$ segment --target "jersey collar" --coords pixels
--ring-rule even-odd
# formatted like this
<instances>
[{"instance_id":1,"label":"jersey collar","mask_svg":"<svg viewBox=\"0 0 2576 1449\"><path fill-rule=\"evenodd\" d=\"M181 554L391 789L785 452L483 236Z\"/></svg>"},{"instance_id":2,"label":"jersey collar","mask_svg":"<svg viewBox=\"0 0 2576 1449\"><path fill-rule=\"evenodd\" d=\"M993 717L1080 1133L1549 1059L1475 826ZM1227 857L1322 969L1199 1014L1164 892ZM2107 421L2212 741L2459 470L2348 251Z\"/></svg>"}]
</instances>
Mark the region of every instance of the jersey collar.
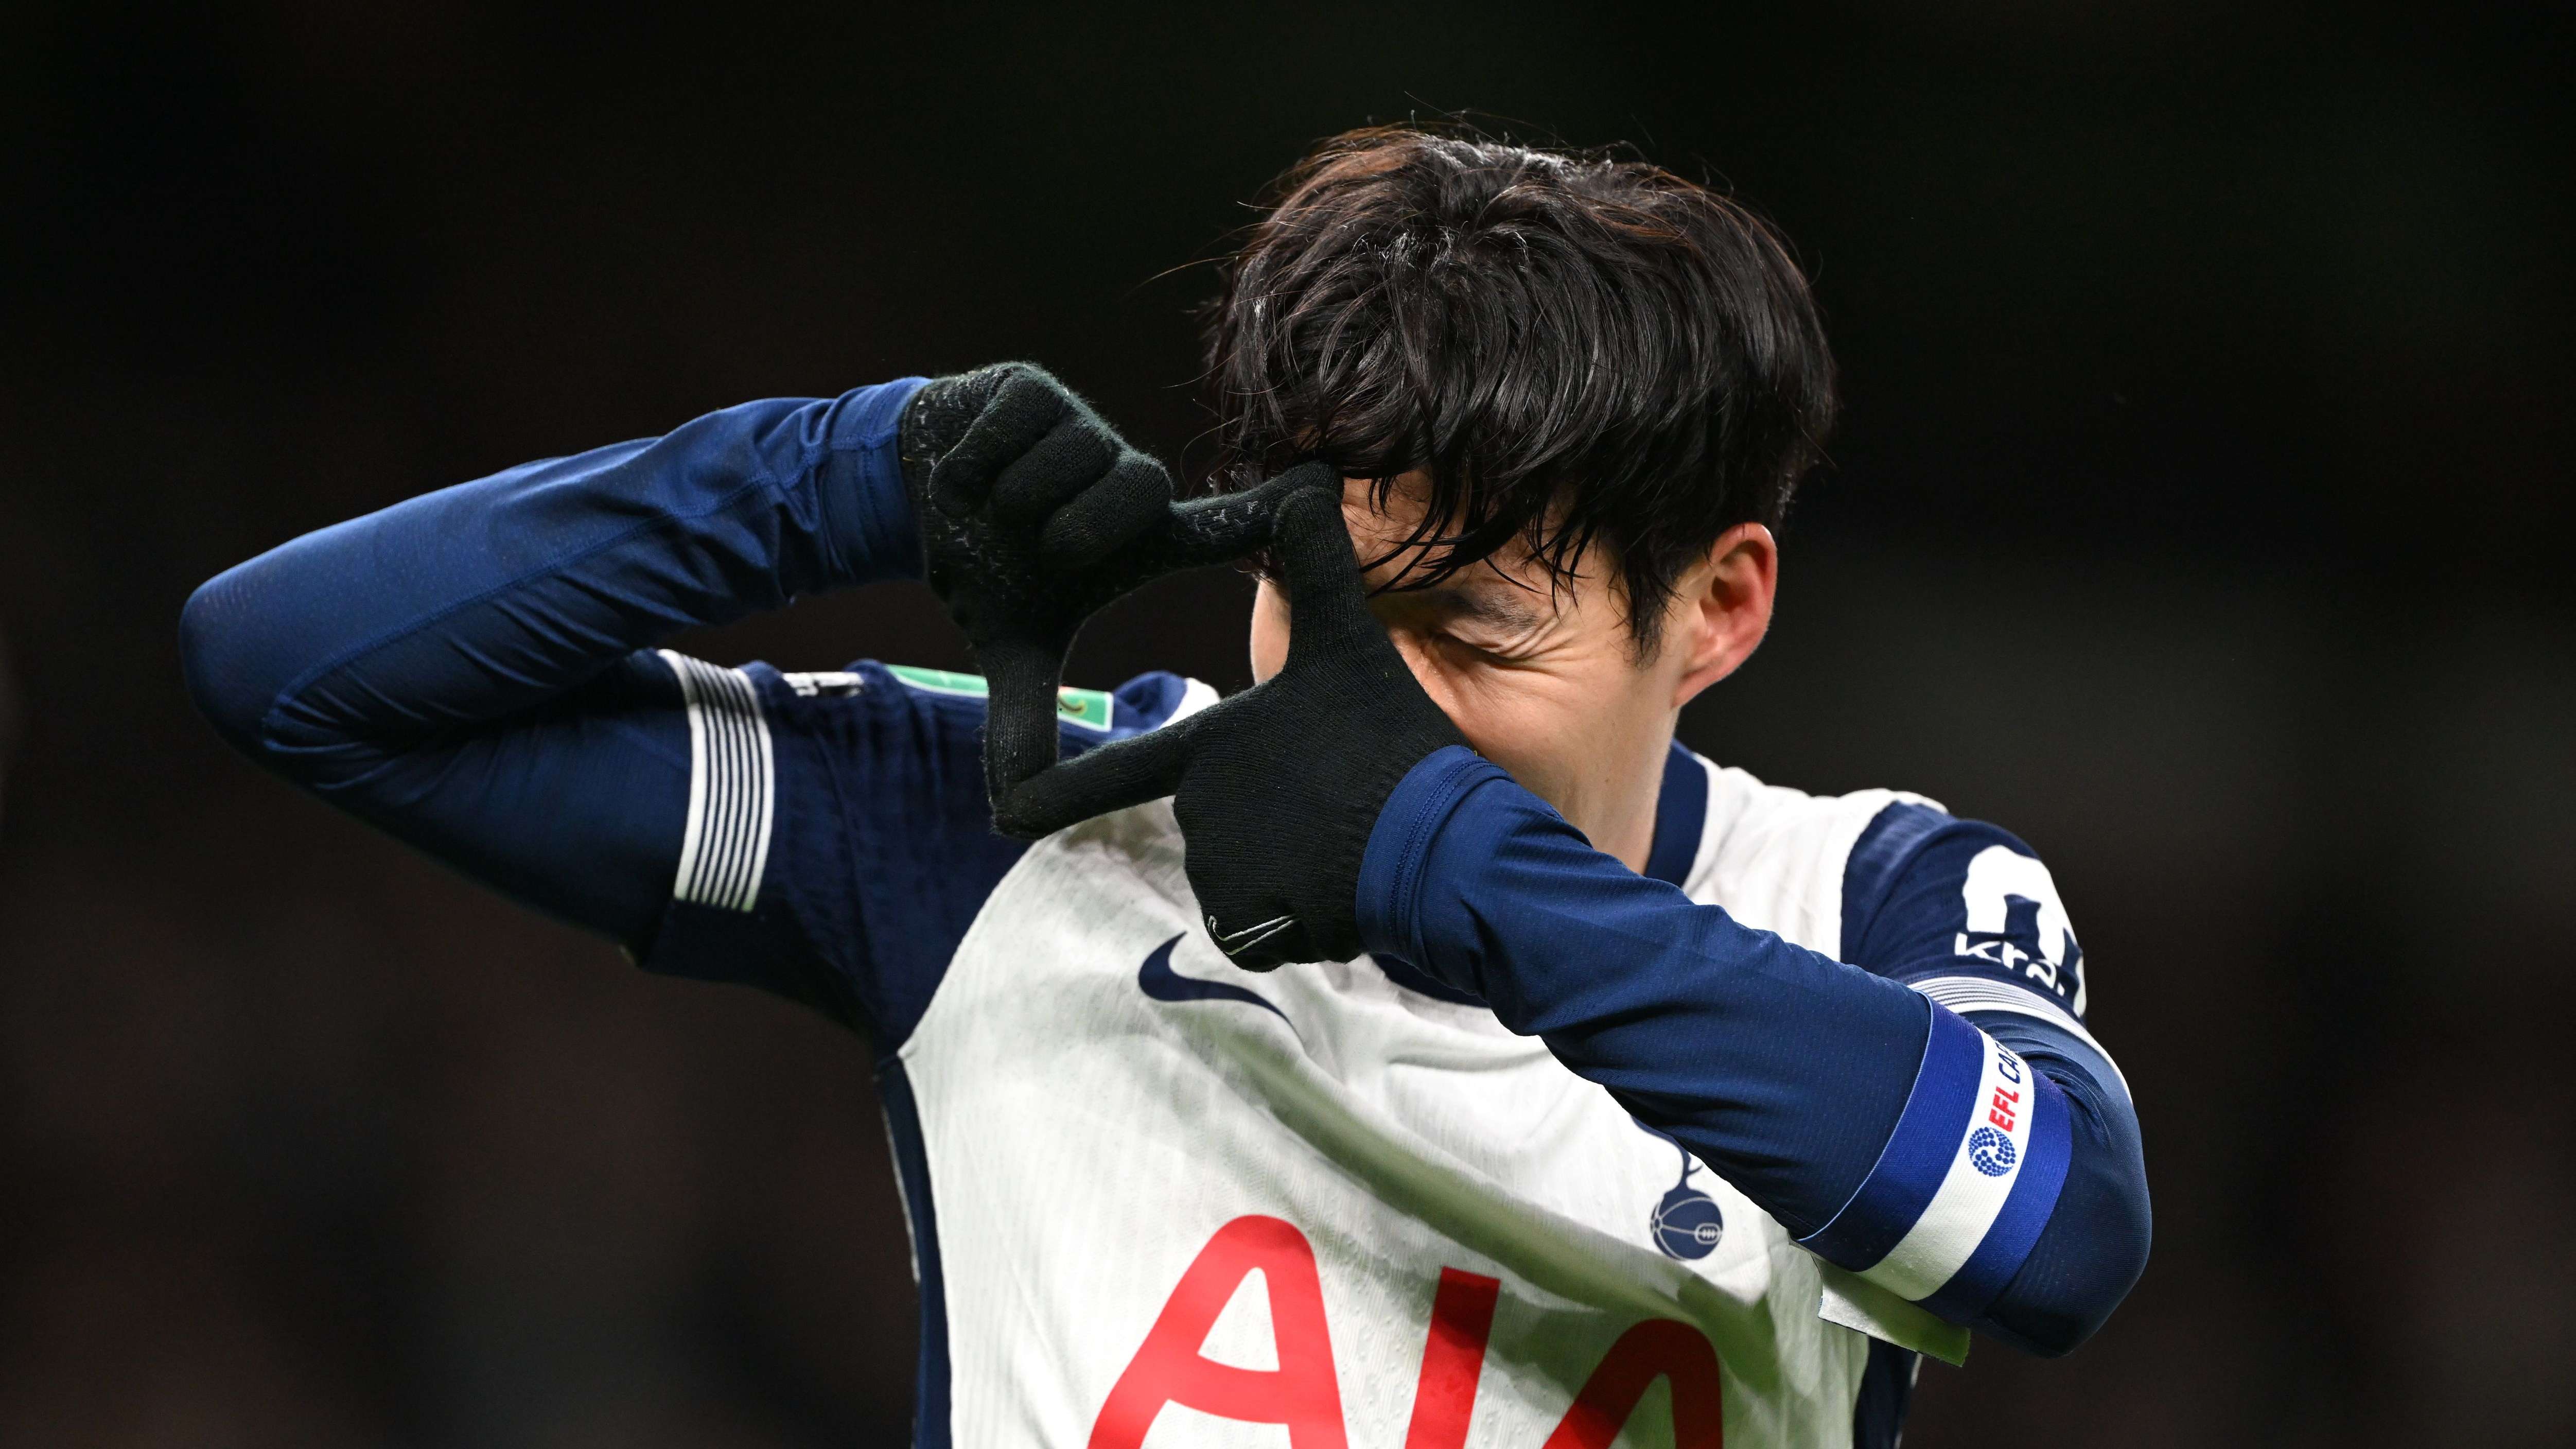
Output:
<instances>
[{"instance_id":1,"label":"jersey collar","mask_svg":"<svg viewBox=\"0 0 2576 1449\"><path fill-rule=\"evenodd\" d=\"M1708 798L1708 780L1705 766L1695 754L1676 739L1667 754L1651 845L1644 876L1682 887L1697 858L1704 833Z\"/></svg>"}]
</instances>

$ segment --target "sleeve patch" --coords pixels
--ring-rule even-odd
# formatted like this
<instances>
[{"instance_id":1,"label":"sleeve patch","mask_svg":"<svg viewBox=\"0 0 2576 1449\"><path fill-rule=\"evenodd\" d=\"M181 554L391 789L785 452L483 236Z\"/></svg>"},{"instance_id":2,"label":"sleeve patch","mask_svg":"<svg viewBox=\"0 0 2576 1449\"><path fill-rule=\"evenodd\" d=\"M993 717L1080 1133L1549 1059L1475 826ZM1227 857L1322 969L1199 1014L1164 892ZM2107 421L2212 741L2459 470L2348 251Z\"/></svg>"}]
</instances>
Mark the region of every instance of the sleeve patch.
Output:
<instances>
[{"instance_id":1,"label":"sleeve patch","mask_svg":"<svg viewBox=\"0 0 2576 1449\"><path fill-rule=\"evenodd\" d=\"M1977 1311L2008 1282L2036 1239L2061 1186L2069 1150L2066 1110L2056 1090L2017 1054L1951 1012L1936 1010L1923 1064L1897 1128L1866 1181L1830 1223L1802 1241L1818 1254L1911 1301L1930 1301L1939 1309Z\"/></svg>"},{"instance_id":2,"label":"sleeve patch","mask_svg":"<svg viewBox=\"0 0 2576 1449\"><path fill-rule=\"evenodd\" d=\"M677 677L685 700L691 745L691 770L686 822L674 889L676 900L747 913L754 907L765 869L775 805L775 764L769 727L753 684L746 674L665 650L659 652Z\"/></svg>"},{"instance_id":3,"label":"sleeve patch","mask_svg":"<svg viewBox=\"0 0 2576 1449\"><path fill-rule=\"evenodd\" d=\"M1944 1174L1920 1217L1880 1261L1864 1270L1864 1276L1910 1300L1921 1300L1943 1286L1968 1262L1999 1215L2030 1159L2036 1077L2020 1057L1980 1031L1975 1035L1983 1049L1980 1075L1965 1128L1946 1155Z\"/></svg>"},{"instance_id":4,"label":"sleeve patch","mask_svg":"<svg viewBox=\"0 0 2576 1449\"><path fill-rule=\"evenodd\" d=\"M887 671L910 688L927 693L977 699L989 697L987 681L979 675L914 666L887 665ZM1058 713L1060 721L1104 733L1112 728L1116 700L1109 692L1068 688L1058 690Z\"/></svg>"}]
</instances>

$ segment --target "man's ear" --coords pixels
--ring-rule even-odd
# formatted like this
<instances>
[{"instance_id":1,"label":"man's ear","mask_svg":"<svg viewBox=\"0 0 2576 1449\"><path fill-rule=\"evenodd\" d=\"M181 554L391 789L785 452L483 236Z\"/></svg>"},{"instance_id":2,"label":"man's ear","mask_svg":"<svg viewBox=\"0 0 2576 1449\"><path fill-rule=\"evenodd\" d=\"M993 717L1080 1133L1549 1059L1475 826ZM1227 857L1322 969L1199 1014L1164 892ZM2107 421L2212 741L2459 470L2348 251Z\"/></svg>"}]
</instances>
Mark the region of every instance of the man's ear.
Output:
<instances>
[{"instance_id":1,"label":"man's ear","mask_svg":"<svg viewBox=\"0 0 2576 1449\"><path fill-rule=\"evenodd\" d=\"M1664 649L1680 651L1672 706L1677 709L1703 690L1736 670L1756 649L1767 632L1774 602L1778 559L1776 541L1769 528L1759 523L1744 523L1727 530L1679 581L1673 616L1668 620Z\"/></svg>"}]
</instances>

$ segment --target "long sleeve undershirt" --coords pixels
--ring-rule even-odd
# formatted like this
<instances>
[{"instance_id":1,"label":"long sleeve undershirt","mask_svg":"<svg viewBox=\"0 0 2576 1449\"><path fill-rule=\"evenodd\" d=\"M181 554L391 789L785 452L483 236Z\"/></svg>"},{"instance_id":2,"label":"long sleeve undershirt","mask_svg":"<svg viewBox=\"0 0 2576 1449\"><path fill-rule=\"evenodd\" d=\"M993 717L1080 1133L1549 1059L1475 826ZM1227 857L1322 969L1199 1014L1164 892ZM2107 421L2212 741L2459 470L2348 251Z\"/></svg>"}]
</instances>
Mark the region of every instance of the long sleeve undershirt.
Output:
<instances>
[{"instance_id":1,"label":"long sleeve undershirt","mask_svg":"<svg viewBox=\"0 0 2576 1449\"><path fill-rule=\"evenodd\" d=\"M665 435L524 465L305 535L226 572L199 588L182 617L183 657L192 694L230 743L294 782L525 903L633 946L648 940L664 915L681 846L691 764L687 722L670 669L647 648L690 626L724 623L839 586L920 575L919 547L894 451L901 411L919 380L904 380L824 400L768 399L705 415Z\"/></svg>"}]
</instances>

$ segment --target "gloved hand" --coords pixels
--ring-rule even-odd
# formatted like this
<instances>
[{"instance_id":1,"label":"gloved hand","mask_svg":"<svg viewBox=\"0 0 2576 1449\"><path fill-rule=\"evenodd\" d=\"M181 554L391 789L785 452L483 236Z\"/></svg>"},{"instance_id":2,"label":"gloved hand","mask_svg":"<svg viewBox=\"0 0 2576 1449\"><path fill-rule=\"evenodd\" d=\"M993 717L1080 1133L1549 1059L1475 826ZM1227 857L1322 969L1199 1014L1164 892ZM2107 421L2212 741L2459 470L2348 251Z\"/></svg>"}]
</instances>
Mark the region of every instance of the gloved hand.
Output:
<instances>
[{"instance_id":1,"label":"gloved hand","mask_svg":"<svg viewBox=\"0 0 2576 1449\"><path fill-rule=\"evenodd\" d=\"M925 579L966 635L989 689L985 760L988 792L993 800L1057 760L1057 701L1065 658L1082 622L1106 604L1167 572L1239 558L1268 539L1272 509L1284 490L1270 486L1176 505L1171 477L1159 462L1130 446L1069 389L1033 363L1004 363L932 381L914 394L900 423L899 449L925 547Z\"/></svg>"},{"instance_id":2,"label":"gloved hand","mask_svg":"<svg viewBox=\"0 0 2576 1449\"><path fill-rule=\"evenodd\" d=\"M1333 468L1308 462L1271 481L1294 489L1277 506L1273 535L1292 614L1289 652L1282 672L1253 689L1148 734L1100 747L1032 778L1004 797L996 816L1007 832L1033 838L1101 813L1171 794L1186 843L1186 871L1215 943L1239 966L1263 971L1287 962L1347 959L1362 950L1354 915L1361 860L1385 802L1409 770L1434 751L1466 740L1419 684L1369 607L1340 507L1340 479Z\"/></svg>"}]
</instances>

